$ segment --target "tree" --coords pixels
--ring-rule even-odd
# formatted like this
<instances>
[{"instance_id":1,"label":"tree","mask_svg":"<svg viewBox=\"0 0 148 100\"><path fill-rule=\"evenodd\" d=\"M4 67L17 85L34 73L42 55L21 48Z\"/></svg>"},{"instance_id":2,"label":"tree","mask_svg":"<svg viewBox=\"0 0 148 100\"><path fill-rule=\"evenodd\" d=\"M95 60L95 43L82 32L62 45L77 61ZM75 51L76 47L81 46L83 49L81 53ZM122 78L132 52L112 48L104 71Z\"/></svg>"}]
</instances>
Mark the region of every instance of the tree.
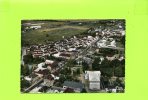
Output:
<instances>
[{"instance_id":1,"label":"tree","mask_svg":"<svg viewBox=\"0 0 148 100\"><path fill-rule=\"evenodd\" d=\"M84 87L81 92L82 93L87 93L86 89Z\"/></svg>"},{"instance_id":2,"label":"tree","mask_svg":"<svg viewBox=\"0 0 148 100\"><path fill-rule=\"evenodd\" d=\"M116 78L116 82L121 83L121 80L118 78Z\"/></svg>"},{"instance_id":3,"label":"tree","mask_svg":"<svg viewBox=\"0 0 148 100\"><path fill-rule=\"evenodd\" d=\"M25 55L23 56L23 60L25 64L31 64L33 61L33 57L31 53L27 55Z\"/></svg>"},{"instance_id":4,"label":"tree","mask_svg":"<svg viewBox=\"0 0 148 100\"><path fill-rule=\"evenodd\" d=\"M101 60L100 59L98 56L97 58L95 58L93 63L92 64L92 69L95 70L100 70L100 64L99 64Z\"/></svg>"},{"instance_id":5,"label":"tree","mask_svg":"<svg viewBox=\"0 0 148 100\"><path fill-rule=\"evenodd\" d=\"M55 57L52 55L48 56L47 55L47 59L51 60L55 60Z\"/></svg>"},{"instance_id":6,"label":"tree","mask_svg":"<svg viewBox=\"0 0 148 100\"><path fill-rule=\"evenodd\" d=\"M115 73L115 68L119 66L120 66L120 61L117 59L115 59L111 61L110 65L113 69L113 77Z\"/></svg>"},{"instance_id":7,"label":"tree","mask_svg":"<svg viewBox=\"0 0 148 100\"><path fill-rule=\"evenodd\" d=\"M68 68L66 67L60 71L60 73L66 75L70 75L71 74L71 70L68 66Z\"/></svg>"},{"instance_id":8,"label":"tree","mask_svg":"<svg viewBox=\"0 0 148 100\"><path fill-rule=\"evenodd\" d=\"M113 72L112 68L100 68L101 74L102 76L106 76L111 77Z\"/></svg>"},{"instance_id":9,"label":"tree","mask_svg":"<svg viewBox=\"0 0 148 100\"><path fill-rule=\"evenodd\" d=\"M106 76L101 78L106 88L107 87L108 87L109 82L109 78Z\"/></svg>"},{"instance_id":10,"label":"tree","mask_svg":"<svg viewBox=\"0 0 148 100\"><path fill-rule=\"evenodd\" d=\"M21 79L21 89L24 88L29 87L31 85L30 82L24 79Z\"/></svg>"},{"instance_id":11,"label":"tree","mask_svg":"<svg viewBox=\"0 0 148 100\"><path fill-rule=\"evenodd\" d=\"M83 72L84 72L89 69L89 65L85 62L82 62L82 64Z\"/></svg>"},{"instance_id":12,"label":"tree","mask_svg":"<svg viewBox=\"0 0 148 100\"><path fill-rule=\"evenodd\" d=\"M59 82L64 83L64 82L66 79L64 75L60 75Z\"/></svg>"},{"instance_id":13,"label":"tree","mask_svg":"<svg viewBox=\"0 0 148 100\"><path fill-rule=\"evenodd\" d=\"M66 75L66 80L68 81L72 81L73 80L72 76L68 75Z\"/></svg>"},{"instance_id":14,"label":"tree","mask_svg":"<svg viewBox=\"0 0 148 100\"><path fill-rule=\"evenodd\" d=\"M27 76L30 75L29 67L26 65L22 66L24 65L21 65L21 75Z\"/></svg>"},{"instance_id":15,"label":"tree","mask_svg":"<svg viewBox=\"0 0 148 100\"><path fill-rule=\"evenodd\" d=\"M74 60L73 59L69 59L66 64L67 67L74 67Z\"/></svg>"},{"instance_id":16,"label":"tree","mask_svg":"<svg viewBox=\"0 0 148 100\"><path fill-rule=\"evenodd\" d=\"M121 63L121 65L125 65L125 59L124 59L120 61Z\"/></svg>"},{"instance_id":17,"label":"tree","mask_svg":"<svg viewBox=\"0 0 148 100\"><path fill-rule=\"evenodd\" d=\"M49 34L46 34L46 37L49 37Z\"/></svg>"},{"instance_id":18,"label":"tree","mask_svg":"<svg viewBox=\"0 0 148 100\"><path fill-rule=\"evenodd\" d=\"M44 62L44 59L39 57L37 57L33 59L34 64L35 63L39 63Z\"/></svg>"},{"instance_id":19,"label":"tree","mask_svg":"<svg viewBox=\"0 0 148 100\"><path fill-rule=\"evenodd\" d=\"M105 55L113 55L117 53L117 50L112 49L108 48L109 49L105 48L105 50L103 47L101 50L100 48L100 53L103 53Z\"/></svg>"},{"instance_id":20,"label":"tree","mask_svg":"<svg viewBox=\"0 0 148 100\"><path fill-rule=\"evenodd\" d=\"M115 59L110 62L110 66L115 66L116 67L120 66L120 61L117 59Z\"/></svg>"},{"instance_id":21,"label":"tree","mask_svg":"<svg viewBox=\"0 0 148 100\"><path fill-rule=\"evenodd\" d=\"M121 43L125 46L125 34L121 39Z\"/></svg>"},{"instance_id":22,"label":"tree","mask_svg":"<svg viewBox=\"0 0 148 100\"><path fill-rule=\"evenodd\" d=\"M124 73L122 69L122 67L116 67L115 70L114 74L115 72L115 76L122 77L124 77Z\"/></svg>"},{"instance_id":23,"label":"tree","mask_svg":"<svg viewBox=\"0 0 148 100\"><path fill-rule=\"evenodd\" d=\"M102 68L106 68L110 67L110 61L105 58L102 62L100 66Z\"/></svg>"},{"instance_id":24,"label":"tree","mask_svg":"<svg viewBox=\"0 0 148 100\"><path fill-rule=\"evenodd\" d=\"M77 75L81 74L80 73L80 69L79 67L76 71Z\"/></svg>"}]
</instances>

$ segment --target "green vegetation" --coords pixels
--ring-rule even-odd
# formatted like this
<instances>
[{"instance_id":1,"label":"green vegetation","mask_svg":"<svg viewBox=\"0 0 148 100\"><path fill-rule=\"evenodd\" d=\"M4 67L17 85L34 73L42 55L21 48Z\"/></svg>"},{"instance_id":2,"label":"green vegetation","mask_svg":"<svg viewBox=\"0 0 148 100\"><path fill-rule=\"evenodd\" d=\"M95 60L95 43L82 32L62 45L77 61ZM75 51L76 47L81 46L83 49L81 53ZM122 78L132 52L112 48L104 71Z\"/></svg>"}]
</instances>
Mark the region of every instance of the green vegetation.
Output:
<instances>
[{"instance_id":1,"label":"green vegetation","mask_svg":"<svg viewBox=\"0 0 148 100\"><path fill-rule=\"evenodd\" d=\"M65 66L68 67L74 67L75 65L75 60L73 59L69 59L66 64Z\"/></svg>"},{"instance_id":2,"label":"green vegetation","mask_svg":"<svg viewBox=\"0 0 148 100\"><path fill-rule=\"evenodd\" d=\"M81 92L82 93L87 93L86 89L84 87Z\"/></svg>"},{"instance_id":3,"label":"green vegetation","mask_svg":"<svg viewBox=\"0 0 148 100\"><path fill-rule=\"evenodd\" d=\"M25 30L25 32L22 32L21 37L22 35L22 45L25 46L23 45L40 44L44 44L48 42L49 41L56 41L62 39L62 36L66 36L64 37L67 38L76 35L80 36L83 35L95 35L95 34L94 30L92 33L88 33L88 30L92 29L93 31L93 28L100 27L101 25L101 29L108 28L112 28L116 29L117 27L116 25L115 27L113 20L28 20L23 20L21 30L23 31ZM23 23L28 23L41 25L42 28L38 29L24 29L28 26L23 25L25 24ZM116 23L120 22L120 23L124 24L126 23L121 23L124 21L122 20L114 20Z\"/></svg>"},{"instance_id":4,"label":"green vegetation","mask_svg":"<svg viewBox=\"0 0 148 100\"><path fill-rule=\"evenodd\" d=\"M23 56L23 60L25 64L29 64L33 63L33 57L31 53Z\"/></svg>"},{"instance_id":5,"label":"green vegetation","mask_svg":"<svg viewBox=\"0 0 148 100\"><path fill-rule=\"evenodd\" d=\"M29 68L28 65L23 65L25 66L21 65L21 75L22 75L26 76L30 74Z\"/></svg>"},{"instance_id":6,"label":"green vegetation","mask_svg":"<svg viewBox=\"0 0 148 100\"><path fill-rule=\"evenodd\" d=\"M66 67L67 68L63 68L60 72L60 74L66 75L70 75L71 73L71 69Z\"/></svg>"},{"instance_id":7,"label":"green vegetation","mask_svg":"<svg viewBox=\"0 0 148 100\"><path fill-rule=\"evenodd\" d=\"M122 45L125 46L125 36L123 36L121 40Z\"/></svg>"},{"instance_id":8,"label":"green vegetation","mask_svg":"<svg viewBox=\"0 0 148 100\"><path fill-rule=\"evenodd\" d=\"M28 80L22 79L21 80L21 89L28 87L31 85L30 82L26 81Z\"/></svg>"},{"instance_id":9,"label":"green vegetation","mask_svg":"<svg viewBox=\"0 0 148 100\"><path fill-rule=\"evenodd\" d=\"M125 73L125 67L124 69L125 64L125 60L124 59L121 61L117 60L119 59L115 59L111 61L110 61L106 59L104 59L100 65L99 61L100 63L100 58L98 57L96 58L95 58L94 62L92 64L92 70L100 70L103 76L107 76L106 75L110 77L113 76L124 77Z\"/></svg>"},{"instance_id":10,"label":"green vegetation","mask_svg":"<svg viewBox=\"0 0 148 100\"><path fill-rule=\"evenodd\" d=\"M54 28L46 29L42 29L32 30L25 33L22 33L22 45L38 44L44 44L49 41L55 41L60 40L62 39L62 35L63 36L66 38L79 34L83 32L87 29L86 27L70 26L61 26L63 27Z\"/></svg>"},{"instance_id":11,"label":"green vegetation","mask_svg":"<svg viewBox=\"0 0 148 100\"><path fill-rule=\"evenodd\" d=\"M100 67L99 61L100 63L100 58L98 57L96 58L95 58L93 63L92 64L92 69L95 70L100 70L99 65Z\"/></svg>"},{"instance_id":12,"label":"green vegetation","mask_svg":"<svg viewBox=\"0 0 148 100\"><path fill-rule=\"evenodd\" d=\"M83 72L84 72L89 69L89 65L85 62L82 62L82 68Z\"/></svg>"},{"instance_id":13,"label":"green vegetation","mask_svg":"<svg viewBox=\"0 0 148 100\"><path fill-rule=\"evenodd\" d=\"M31 53L23 56L23 60L25 64L37 64L45 61L44 60L44 59L39 57L35 57L34 59Z\"/></svg>"},{"instance_id":14,"label":"green vegetation","mask_svg":"<svg viewBox=\"0 0 148 100\"><path fill-rule=\"evenodd\" d=\"M99 52L104 54L104 56L108 55L112 55L117 54L118 51L113 49L107 48L102 48L99 50L101 51Z\"/></svg>"}]
</instances>

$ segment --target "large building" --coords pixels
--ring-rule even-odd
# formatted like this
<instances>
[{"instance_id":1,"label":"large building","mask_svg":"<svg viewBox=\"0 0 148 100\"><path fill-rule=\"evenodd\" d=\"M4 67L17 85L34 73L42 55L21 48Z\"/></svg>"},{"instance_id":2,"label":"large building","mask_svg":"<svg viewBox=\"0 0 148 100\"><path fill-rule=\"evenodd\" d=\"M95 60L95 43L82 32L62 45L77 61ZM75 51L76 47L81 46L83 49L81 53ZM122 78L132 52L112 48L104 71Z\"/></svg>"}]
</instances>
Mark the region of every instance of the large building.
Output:
<instances>
[{"instance_id":1,"label":"large building","mask_svg":"<svg viewBox=\"0 0 148 100\"><path fill-rule=\"evenodd\" d=\"M100 90L100 80L101 72L99 71L85 71L85 79L89 81L89 89L94 90Z\"/></svg>"},{"instance_id":2,"label":"large building","mask_svg":"<svg viewBox=\"0 0 148 100\"><path fill-rule=\"evenodd\" d=\"M68 88L72 89L76 92L81 92L84 87L82 83L80 82L66 81L64 81L63 86L64 89Z\"/></svg>"}]
</instances>

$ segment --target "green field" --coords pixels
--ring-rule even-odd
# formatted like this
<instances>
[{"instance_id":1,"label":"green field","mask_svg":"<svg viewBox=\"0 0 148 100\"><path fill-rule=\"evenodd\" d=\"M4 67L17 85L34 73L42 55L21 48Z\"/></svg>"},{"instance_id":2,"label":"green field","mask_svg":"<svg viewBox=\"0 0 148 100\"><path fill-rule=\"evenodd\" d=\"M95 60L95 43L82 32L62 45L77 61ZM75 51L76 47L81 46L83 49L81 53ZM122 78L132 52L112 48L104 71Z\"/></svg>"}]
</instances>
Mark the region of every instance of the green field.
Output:
<instances>
[{"instance_id":1,"label":"green field","mask_svg":"<svg viewBox=\"0 0 148 100\"><path fill-rule=\"evenodd\" d=\"M89 28L93 28L101 26L102 27L109 27L116 28L115 25L113 25L111 21L114 21L112 20L24 20L23 19L22 24L27 23L35 24L44 23L40 25L42 28L34 30L30 30L24 33L22 33L21 37L22 42L22 46L26 45L37 44L44 44L48 42L46 41L56 41L62 39L62 35L63 36L66 38L83 33L85 33ZM25 26L22 25L22 30L27 26ZM116 22L121 21L123 20L116 20Z\"/></svg>"},{"instance_id":2,"label":"green field","mask_svg":"<svg viewBox=\"0 0 148 100\"><path fill-rule=\"evenodd\" d=\"M45 22L42 26L41 24L42 28L41 29L31 30L24 33L22 33L22 43L23 45L28 44L43 44L47 42L48 41L54 41L62 39L62 35L63 36L66 38L79 34L86 31L86 30L90 28L86 26L85 26L67 25L70 23L64 22Z\"/></svg>"},{"instance_id":3,"label":"green field","mask_svg":"<svg viewBox=\"0 0 148 100\"><path fill-rule=\"evenodd\" d=\"M87 27L71 26L59 26L61 27L49 28L42 28L44 29L40 28L42 29L32 30L31 31L24 33L22 33L22 43L25 44L43 44L47 42L45 41L54 41L62 39L62 35L63 36L66 38L79 34L86 31L88 29Z\"/></svg>"}]
</instances>

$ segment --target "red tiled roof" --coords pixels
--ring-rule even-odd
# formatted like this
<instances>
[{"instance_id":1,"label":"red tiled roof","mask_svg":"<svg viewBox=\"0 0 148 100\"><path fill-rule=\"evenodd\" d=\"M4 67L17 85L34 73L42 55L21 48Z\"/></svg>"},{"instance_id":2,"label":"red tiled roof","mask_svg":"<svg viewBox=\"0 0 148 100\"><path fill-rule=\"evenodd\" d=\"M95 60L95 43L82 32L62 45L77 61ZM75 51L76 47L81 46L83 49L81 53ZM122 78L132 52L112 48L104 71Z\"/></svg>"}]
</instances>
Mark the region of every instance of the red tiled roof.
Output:
<instances>
[{"instance_id":1,"label":"red tiled roof","mask_svg":"<svg viewBox=\"0 0 148 100\"><path fill-rule=\"evenodd\" d=\"M46 69L44 70L40 70L36 73L46 75L49 73L49 70Z\"/></svg>"}]
</instances>

